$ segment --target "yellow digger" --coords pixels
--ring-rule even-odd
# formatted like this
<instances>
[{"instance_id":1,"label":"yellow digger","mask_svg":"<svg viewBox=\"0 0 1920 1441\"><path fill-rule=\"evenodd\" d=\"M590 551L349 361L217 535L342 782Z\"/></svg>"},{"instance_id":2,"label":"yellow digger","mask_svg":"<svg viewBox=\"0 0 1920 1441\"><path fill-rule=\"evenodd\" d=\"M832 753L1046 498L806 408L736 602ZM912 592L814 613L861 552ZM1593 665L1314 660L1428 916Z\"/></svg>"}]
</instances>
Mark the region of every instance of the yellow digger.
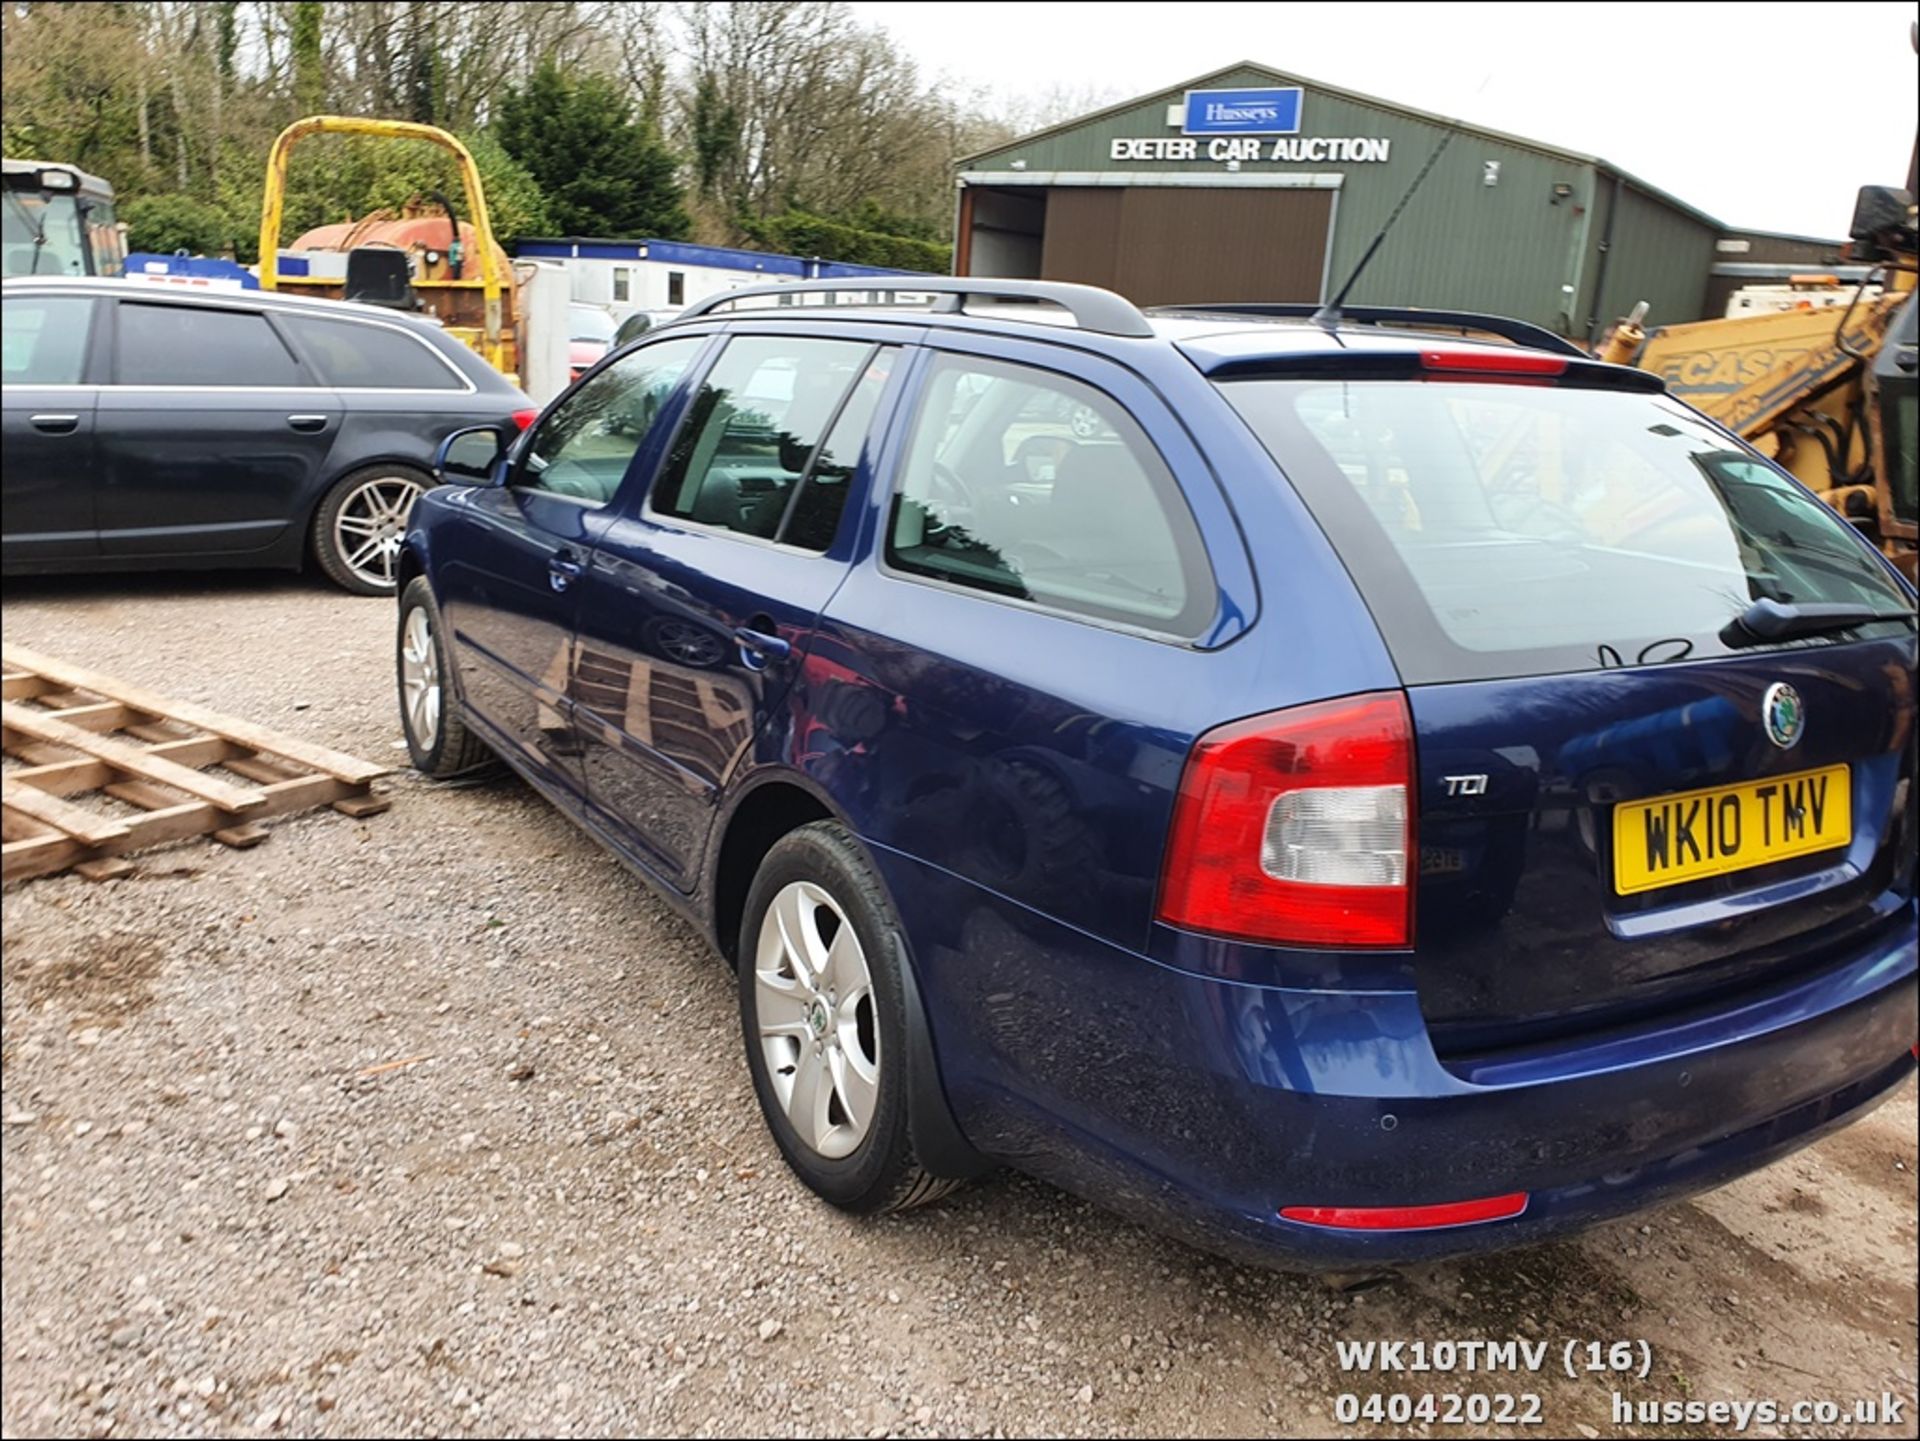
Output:
<instances>
[{"instance_id":1,"label":"yellow digger","mask_svg":"<svg viewBox=\"0 0 1920 1441\"><path fill-rule=\"evenodd\" d=\"M1832 294L1776 311L1646 329L1644 302L1617 324L1598 350L1601 359L1659 373L1673 393L1777 460L1880 546L1909 579L1915 578L1920 530L1916 501L1920 460L1916 456L1916 228L1914 196L1906 190L1869 185L1860 191L1850 235L1849 259L1877 267L1844 304L1822 307Z\"/></svg>"},{"instance_id":2,"label":"yellow digger","mask_svg":"<svg viewBox=\"0 0 1920 1441\"><path fill-rule=\"evenodd\" d=\"M296 120L279 135L269 155L259 243L259 281L264 291L283 289L332 298L355 299L434 314L451 333L512 379L519 380L521 317L513 269L492 231L483 187L474 159L458 139L437 127L409 122L325 115ZM445 196L430 196L444 214L377 212L354 221L319 227L297 238L282 261L281 241L289 154L296 141L313 134L345 134L430 141L456 158L465 190L467 219L460 219Z\"/></svg>"}]
</instances>

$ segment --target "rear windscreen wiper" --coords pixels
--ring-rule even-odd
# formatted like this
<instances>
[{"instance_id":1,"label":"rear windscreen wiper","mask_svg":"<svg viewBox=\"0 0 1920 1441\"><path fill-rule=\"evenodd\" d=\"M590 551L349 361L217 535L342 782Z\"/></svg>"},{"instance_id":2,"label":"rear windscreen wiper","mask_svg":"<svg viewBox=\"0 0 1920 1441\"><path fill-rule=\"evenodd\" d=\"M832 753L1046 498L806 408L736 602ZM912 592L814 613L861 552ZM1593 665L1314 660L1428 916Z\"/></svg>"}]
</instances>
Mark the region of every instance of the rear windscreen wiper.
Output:
<instances>
[{"instance_id":1,"label":"rear windscreen wiper","mask_svg":"<svg viewBox=\"0 0 1920 1441\"><path fill-rule=\"evenodd\" d=\"M1731 648L1840 631L1875 621L1915 619L1912 611L1879 608L1853 603L1784 603L1765 597L1757 600L1719 631L1720 642Z\"/></svg>"}]
</instances>

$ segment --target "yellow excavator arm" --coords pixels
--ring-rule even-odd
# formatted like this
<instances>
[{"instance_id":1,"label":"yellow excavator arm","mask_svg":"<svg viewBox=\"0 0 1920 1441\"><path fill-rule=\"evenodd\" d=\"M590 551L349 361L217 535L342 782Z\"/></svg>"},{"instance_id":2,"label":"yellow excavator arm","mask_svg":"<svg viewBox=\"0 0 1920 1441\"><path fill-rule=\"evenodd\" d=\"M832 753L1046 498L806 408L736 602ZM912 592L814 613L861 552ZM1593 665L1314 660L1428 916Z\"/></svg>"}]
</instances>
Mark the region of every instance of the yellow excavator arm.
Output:
<instances>
[{"instance_id":1,"label":"yellow excavator arm","mask_svg":"<svg viewBox=\"0 0 1920 1441\"><path fill-rule=\"evenodd\" d=\"M1879 353L1891 319L1907 296L1891 292L1847 308L1789 310L1667 326L1641 333L1631 321L1623 323L1601 356L1659 374L1671 393L1751 441L1832 387L1853 381L1863 358Z\"/></svg>"},{"instance_id":2,"label":"yellow excavator arm","mask_svg":"<svg viewBox=\"0 0 1920 1441\"><path fill-rule=\"evenodd\" d=\"M1917 236L1912 192L1872 186L1860 190L1848 256L1874 265L1880 289L1829 287L1794 308L1646 329L1644 302L1618 323L1596 352L1606 362L1633 366L1660 375L1670 393L1706 414L1776 461L1874 539L1904 573L1914 576L1920 530L1911 467L1915 383L1913 350Z\"/></svg>"}]
</instances>

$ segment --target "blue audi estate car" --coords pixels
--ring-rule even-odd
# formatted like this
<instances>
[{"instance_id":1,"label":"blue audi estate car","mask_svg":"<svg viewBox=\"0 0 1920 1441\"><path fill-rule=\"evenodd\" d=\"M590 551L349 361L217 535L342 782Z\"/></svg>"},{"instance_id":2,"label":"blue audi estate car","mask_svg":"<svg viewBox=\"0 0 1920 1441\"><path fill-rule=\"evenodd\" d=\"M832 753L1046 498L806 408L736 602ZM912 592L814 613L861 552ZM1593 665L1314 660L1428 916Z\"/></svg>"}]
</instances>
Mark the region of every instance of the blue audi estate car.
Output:
<instances>
[{"instance_id":1,"label":"blue audi estate car","mask_svg":"<svg viewBox=\"0 0 1920 1441\"><path fill-rule=\"evenodd\" d=\"M1634 371L1599 364L1551 334L1506 319L1438 312L1241 305L1142 312L1109 292L1044 282L916 279L919 292L852 303L842 282L733 292L613 352L524 431L469 430L442 447L441 480L415 504L403 552L396 666L413 763L435 777L501 758L679 908L736 969L747 1064L772 1137L806 1186L857 1213L917 1205L990 1164L1009 1164L1216 1250L1281 1266L1352 1269L1538 1240L1729 1180L1863 1115L1914 1073L1916 1028L1915 594L1886 561L1783 471Z\"/></svg>"}]
</instances>

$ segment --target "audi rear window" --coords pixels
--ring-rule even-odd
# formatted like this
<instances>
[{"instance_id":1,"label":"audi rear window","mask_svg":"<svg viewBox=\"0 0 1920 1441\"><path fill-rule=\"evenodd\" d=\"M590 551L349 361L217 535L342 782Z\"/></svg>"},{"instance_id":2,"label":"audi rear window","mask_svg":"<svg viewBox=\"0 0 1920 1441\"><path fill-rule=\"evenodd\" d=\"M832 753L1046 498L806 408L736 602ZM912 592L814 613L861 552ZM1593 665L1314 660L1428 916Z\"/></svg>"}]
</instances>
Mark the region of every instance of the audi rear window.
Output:
<instances>
[{"instance_id":1,"label":"audi rear window","mask_svg":"<svg viewBox=\"0 0 1920 1441\"><path fill-rule=\"evenodd\" d=\"M279 318L303 345L327 384L340 388L420 390L462 390L467 384L427 342L400 329L364 321L283 313Z\"/></svg>"},{"instance_id":2,"label":"audi rear window","mask_svg":"<svg viewBox=\"0 0 1920 1441\"><path fill-rule=\"evenodd\" d=\"M1770 466L1665 396L1509 383L1246 378L1218 384L1308 504L1356 580L1407 684L1485 679L1710 658L1753 647L1751 636L1729 643L1722 631L1758 599L1790 606L1839 603L1895 617L1775 644L1809 645L1912 629L1911 606L1884 568L1837 515Z\"/></svg>"}]
</instances>

